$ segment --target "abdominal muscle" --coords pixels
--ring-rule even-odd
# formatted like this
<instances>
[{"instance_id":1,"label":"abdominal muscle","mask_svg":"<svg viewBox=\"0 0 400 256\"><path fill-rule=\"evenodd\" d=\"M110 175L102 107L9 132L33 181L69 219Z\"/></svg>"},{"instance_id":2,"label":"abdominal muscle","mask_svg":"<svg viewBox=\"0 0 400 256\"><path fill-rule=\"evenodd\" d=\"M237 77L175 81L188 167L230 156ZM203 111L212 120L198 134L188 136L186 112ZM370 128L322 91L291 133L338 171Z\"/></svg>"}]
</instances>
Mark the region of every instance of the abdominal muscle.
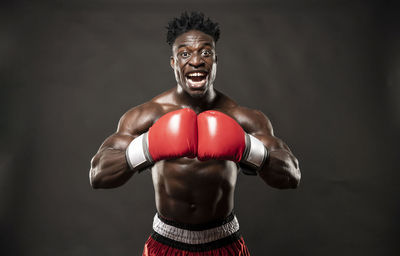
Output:
<instances>
[{"instance_id":1,"label":"abdominal muscle","mask_svg":"<svg viewBox=\"0 0 400 256\"><path fill-rule=\"evenodd\" d=\"M201 224L225 218L233 211L234 191L238 170L236 163L229 161L216 160L202 161L196 159L184 158L179 159L158 161L152 168L152 176L155 192L156 206L159 213L164 217L181 223L190 224Z\"/></svg>"}]
</instances>

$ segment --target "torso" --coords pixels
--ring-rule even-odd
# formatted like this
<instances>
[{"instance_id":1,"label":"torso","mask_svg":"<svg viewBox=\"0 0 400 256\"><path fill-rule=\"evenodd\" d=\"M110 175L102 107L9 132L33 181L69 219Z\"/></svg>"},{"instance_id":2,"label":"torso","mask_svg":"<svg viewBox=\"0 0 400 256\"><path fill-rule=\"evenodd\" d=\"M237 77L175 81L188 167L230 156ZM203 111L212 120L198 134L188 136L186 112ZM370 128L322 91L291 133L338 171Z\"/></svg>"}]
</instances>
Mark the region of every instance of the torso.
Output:
<instances>
[{"instance_id":1,"label":"torso","mask_svg":"<svg viewBox=\"0 0 400 256\"><path fill-rule=\"evenodd\" d=\"M192 224L201 224L224 218L230 214L233 210L234 204L234 192L239 168L237 164L231 161L214 160L208 161L200 161L196 158L192 159L186 157L177 159L159 161L151 168L152 178L155 191L155 195L157 211L164 217L181 223ZM188 107L174 100L173 90L171 90L155 98L151 101L159 106L161 110L155 118L154 122L161 116L169 112L179 109ZM218 100L208 109L193 109L198 113L212 109L231 115L237 106L231 99L218 92Z\"/></svg>"},{"instance_id":2,"label":"torso","mask_svg":"<svg viewBox=\"0 0 400 256\"><path fill-rule=\"evenodd\" d=\"M151 170L155 192L157 210L162 216L182 223L197 224L209 222L218 219L222 219L231 213L233 209L233 199L238 169L235 162L227 161L207 161L201 162L196 159L183 158L157 162Z\"/></svg>"}]
</instances>

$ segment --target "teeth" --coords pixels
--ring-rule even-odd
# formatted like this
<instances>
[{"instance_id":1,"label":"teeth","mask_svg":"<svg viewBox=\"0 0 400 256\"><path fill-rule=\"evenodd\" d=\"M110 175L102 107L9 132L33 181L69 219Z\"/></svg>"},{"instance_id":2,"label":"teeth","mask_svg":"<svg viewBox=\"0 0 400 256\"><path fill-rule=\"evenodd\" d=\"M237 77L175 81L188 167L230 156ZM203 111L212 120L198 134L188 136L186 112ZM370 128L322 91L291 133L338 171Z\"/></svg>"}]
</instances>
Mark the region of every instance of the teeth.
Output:
<instances>
[{"instance_id":1,"label":"teeth","mask_svg":"<svg viewBox=\"0 0 400 256\"><path fill-rule=\"evenodd\" d=\"M197 72L195 73L191 73L186 76L192 77L196 77L203 76L207 75L204 73Z\"/></svg>"}]
</instances>

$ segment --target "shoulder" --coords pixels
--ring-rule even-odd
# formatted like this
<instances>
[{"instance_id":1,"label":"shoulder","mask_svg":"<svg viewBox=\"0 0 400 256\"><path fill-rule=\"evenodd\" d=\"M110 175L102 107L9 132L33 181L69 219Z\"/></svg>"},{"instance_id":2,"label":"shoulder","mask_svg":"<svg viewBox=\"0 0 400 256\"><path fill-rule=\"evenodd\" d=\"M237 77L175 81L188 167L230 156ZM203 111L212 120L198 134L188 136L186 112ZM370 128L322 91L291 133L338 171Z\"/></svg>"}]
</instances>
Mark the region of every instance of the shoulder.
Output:
<instances>
[{"instance_id":1,"label":"shoulder","mask_svg":"<svg viewBox=\"0 0 400 256\"><path fill-rule=\"evenodd\" d=\"M268 117L264 113L259 110L249 108L238 105L228 110L228 114L236 120L242 127L245 131L251 134L256 135L269 135L273 136L273 130L272 125Z\"/></svg>"},{"instance_id":2,"label":"shoulder","mask_svg":"<svg viewBox=\"0 0 400 256\"><path fill-rule=\"evenodd\" d=\"M268 117L263 113L260 110L252 109L239 105L233 100L221 92L217 91L219 102L215 109L224 113L228 115L237 121L242 127L246 132L255 135L269 135L273 136L273 130L272 125Z\"/></svg>"},{"instance_id":3,"label":"shoulder","mask_svg":"<svg viewBox=\"0 0 400 256\"><path fill-rule=\"evenodd\" d=\"M122 116L119 121L118 126L117 132L123 134L134 135L143 133L148 130L148 129L154 122L158 117L162 115L162 111L163 109L161 105L152 101L150 101L145 103L138 106L134 107L129 110L124 114Z\"/></svg>"},{"instance_id":4,"label":"shoulder","mask_svg":"<svg viewBox=\"0 0 400 256\"><path fill-rule=\"evenodd\" d=\"M173 103L169 100L171 93L168 91L162 94L155 97L149 101L138 106L132 108L125 113L120 119L118 126L117 132L122 134L135 135L141 134L145 132L153 125L155 121L163 115L171 111L175 110L180 107Z\"/></svg>"}]
</instances>

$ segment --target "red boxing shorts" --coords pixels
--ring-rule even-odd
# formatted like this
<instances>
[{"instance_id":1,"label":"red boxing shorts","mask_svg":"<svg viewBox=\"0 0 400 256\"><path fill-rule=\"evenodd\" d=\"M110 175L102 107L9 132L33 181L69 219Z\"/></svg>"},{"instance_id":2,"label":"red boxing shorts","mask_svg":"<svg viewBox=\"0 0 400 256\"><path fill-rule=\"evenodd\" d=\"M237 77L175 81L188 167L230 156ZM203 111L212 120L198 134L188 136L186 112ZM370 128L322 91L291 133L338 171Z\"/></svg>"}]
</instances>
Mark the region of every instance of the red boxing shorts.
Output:
<instances>
[{"instance_id":1,"label":"red boxing shorts","mask_svg":"<svg viewBox=\"0 0 400 256\"><path fill-rule=\"evenodd\" d=\"M147 241L144 247L143 256L249 256L250 254L245 244L243 239L239 233L239 224L234 214L231 214L223 220L202 225L190 225L178 223L164 218L156 213L153 223L153 232Z\"/></svg>"}]
</instances>

